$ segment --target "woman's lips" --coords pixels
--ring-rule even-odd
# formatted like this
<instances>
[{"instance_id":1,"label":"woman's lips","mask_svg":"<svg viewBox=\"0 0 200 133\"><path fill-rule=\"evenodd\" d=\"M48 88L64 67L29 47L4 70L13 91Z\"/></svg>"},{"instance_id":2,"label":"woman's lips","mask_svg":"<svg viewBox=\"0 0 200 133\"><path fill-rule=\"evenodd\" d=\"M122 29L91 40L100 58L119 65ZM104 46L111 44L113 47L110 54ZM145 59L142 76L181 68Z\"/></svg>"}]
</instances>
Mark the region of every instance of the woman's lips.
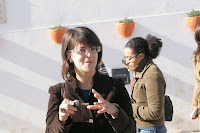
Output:
<instances>
[{"instance_id":1,"label":"woman's lips","mask_svg":"<svg viewBox=\"0 0 200 133\"><path fill-rule=\"evenodd\" d=\"M93 62L91 61L86 61L83 63L90 64Z\"/></svg>"}]
</instances>

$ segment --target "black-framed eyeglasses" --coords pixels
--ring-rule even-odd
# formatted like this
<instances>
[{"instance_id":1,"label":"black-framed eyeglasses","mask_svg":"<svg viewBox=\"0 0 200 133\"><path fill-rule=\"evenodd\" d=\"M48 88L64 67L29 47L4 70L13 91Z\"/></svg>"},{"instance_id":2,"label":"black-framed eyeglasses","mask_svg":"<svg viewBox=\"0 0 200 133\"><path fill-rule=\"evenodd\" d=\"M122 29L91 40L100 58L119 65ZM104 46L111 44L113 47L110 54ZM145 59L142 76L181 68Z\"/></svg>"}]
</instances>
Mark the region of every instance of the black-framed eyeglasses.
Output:
<instances>
[{"instance_id":1,"label":"black-framed eyeglasses","mask_svg":"<svg viewBox=\"0 0 200 133\"><path fill-rule=\"evenodd\" d=\"M138 54L137 55L130 57L132 58L128 58L124 57L122 60L122 62L124 65L128 65L126 62L128 59L129 63L131 59L135 58Z\"/></svg>"}]
</instances>

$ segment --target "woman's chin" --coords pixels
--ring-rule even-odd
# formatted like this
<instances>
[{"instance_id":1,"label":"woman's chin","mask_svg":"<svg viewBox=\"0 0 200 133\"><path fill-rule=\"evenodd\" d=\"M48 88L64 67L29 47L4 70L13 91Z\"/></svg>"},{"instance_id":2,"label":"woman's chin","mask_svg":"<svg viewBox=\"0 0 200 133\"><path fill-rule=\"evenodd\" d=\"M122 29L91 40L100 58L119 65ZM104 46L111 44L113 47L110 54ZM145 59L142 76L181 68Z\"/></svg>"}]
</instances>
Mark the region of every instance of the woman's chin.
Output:
<instances>
[{"instance_id":1,"label":"woman's chin","mask_svg":"<svg viewBox=\"0 0 200 133\"><path fill-rule=\"evenodd\" d=\"M96 71L96 69L92 67L93 68L87 68L86 67L85 72L90 73L92 73Z\"/></svg>"},{"instance_id":2,"label":"woman's chin","mask_svg":"<svg viewBox=\"0 0 200 133\"><path fill-rule=\"evenodd\" d=\"M132 70L128 69L129 72L134 72Z\"/></svg>"},{"instance_id":3,"label":"woman's chin","mask_svg":"<svg viewBox=\"0 0 200 133\"><path fill-rule=\"evenodd\" d=\"M128 67L128 71L132 71L134 69L132 67Z\"/></svg>"}]
</instances>

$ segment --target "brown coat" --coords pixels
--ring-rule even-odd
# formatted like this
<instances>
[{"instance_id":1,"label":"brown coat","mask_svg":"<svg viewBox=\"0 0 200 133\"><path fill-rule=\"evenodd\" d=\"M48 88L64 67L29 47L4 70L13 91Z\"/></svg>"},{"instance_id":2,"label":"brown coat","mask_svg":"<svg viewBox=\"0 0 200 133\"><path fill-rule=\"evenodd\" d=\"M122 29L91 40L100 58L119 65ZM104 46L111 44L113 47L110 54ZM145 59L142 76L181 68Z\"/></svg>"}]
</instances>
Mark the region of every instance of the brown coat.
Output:
<instances>
[{"instance_id":1,"label":"brown coat","mask_svg":"<svg viewBox=\"0 0 200 133\"><path fill-rule=\"evenodd\" d=\"M144 68L141 72L137 72L135 76L135 82L133 88L132 95L132 99L134 103L132 104L133 108L133 114L136 121L136 126L139 127L151 127L158 126L164 123L165 119L164 114L164 97L166 85L165 80L162 73L155 63L154 65L153 60L149 59Z\"/></svg>"},{"instance_id":2,"label":"brown coat","mask_svg":"<svg viewBox=\"0 0 200 133\"><path fill-rule=\"evenodd\" d=\"M103 133L115 133L113 132L122 133L135 133L136 127L134 118L132 116L132 109L129 96L127 91L122 80L118 79L114 79L102 74L97 72L93 79L94 82L93 89L100 93L103 98L112 103L116 103L121 107L118 107L119 111L119 115L116 119L112 119L110 115L105 113L103 114L97 114L97 110L93 111L89 110L84 106L80 106L82 107L76 111L72 118L67 120L65 126L60 122L58 118L58 112L59 106L61 102L61 83L54 86L51 86L49 90L50 96L49 100L47 116L46 121L46 133ZM84 102L81 94L78 90L76 86L76 81L73 77L69 80L66 80L65 85L65 95L67 99L73 100L77 99L81 102ZM91 92L89 98L89 103L92 104L98 100L94 97Z\"/></svg>"}]
</instances>

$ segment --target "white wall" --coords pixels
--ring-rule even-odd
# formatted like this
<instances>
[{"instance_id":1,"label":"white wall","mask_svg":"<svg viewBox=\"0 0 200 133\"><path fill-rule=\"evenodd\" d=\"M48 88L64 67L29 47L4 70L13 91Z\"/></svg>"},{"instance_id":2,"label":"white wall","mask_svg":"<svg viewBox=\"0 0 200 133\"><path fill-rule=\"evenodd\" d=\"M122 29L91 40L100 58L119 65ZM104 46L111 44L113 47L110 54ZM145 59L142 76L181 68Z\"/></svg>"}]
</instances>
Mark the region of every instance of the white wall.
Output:
<instances>
[{"instance_id":1,"label":"white wall","mask_svg":"<svg viewBox=\"0 0 200 133\"><path fill-rule=\"evenodd\" d=\"M53 43L48 33L48 27L60 24L68 26L72 28L78 25L87 26L96 32L103 44L103 60L110 74L111 74L111 69L125 67L120 63L123 56L123 49L126 43L130 38L138 36L144 37L149 33L161 38L163 42L163 47L160 55L155 61L163 72L167 83L167 88L166 93L171 96L174 106L174 117L172 122L166 122L169 133L176 133L185 130L193 130L198 129L198 120L191 121L189 117L193 92L194 83L192 61L192 53L196 47L194 39L193 32L189 30L184 20L186 16L186 12L192 9L199 9L200 5L199 0L175 0L171 1L165 0L142 0L138 1L134 0L103 0L99 1L89 0L77 0L75 1L65 0L6 0L7 24L0 24L0 119L0 133L42 133L45 129L45 120L49 95L48 92L49 86L56 84L58 82L63 82L60 72L62 63L60 53L61 45ZM115 25L119 20L126 17L133 18L136 23L135 29L131 37L127 38L120 37L116 30ZM126 88L130 93L130 84Z\"/></svg>"}]
</instances>

